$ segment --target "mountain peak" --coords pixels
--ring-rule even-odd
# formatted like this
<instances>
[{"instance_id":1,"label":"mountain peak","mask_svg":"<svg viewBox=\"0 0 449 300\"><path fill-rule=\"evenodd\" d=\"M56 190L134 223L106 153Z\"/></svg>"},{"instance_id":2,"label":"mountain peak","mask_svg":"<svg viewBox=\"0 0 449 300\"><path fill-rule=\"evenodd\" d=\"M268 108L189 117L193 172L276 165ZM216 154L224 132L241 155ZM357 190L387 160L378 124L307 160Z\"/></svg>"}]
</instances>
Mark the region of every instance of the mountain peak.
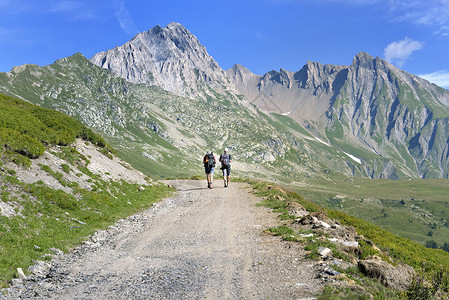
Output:
<instances>
[{"instance_id":1,"label":"mountain peak","mask_svg":"<svg viewBox=\"0 0 449 300\"><path fill-rule=\"evenodd\" d=\"M374 57L365 52L360 52L356 54L355 59L360 60L373 60L374 58Z\"/></svg>"},{"instance_id":2,"label":"mountain peak","mask_svg":"<svg viewBox=\"0 0 449 300\"><path fill-rule=\"evenodd\" d=\"M359 52L354 58L352 64L357 66L369 64L370 66L374 60L374 57L370 55L365 52Z\"/></svg>"},{"instance_id":3,"label":"mountain peak","mask_svg":"<svg viewBox=\"0 0 449 300\"><path fill-rule=\"evenodd\" d=\"M252 74L252 72L247 68L242 65L238 64L234 64L234 66L229 70L233 70L231 71L235 73L246 74Z\"/></svg>"},{"instance_id":4,"label":"mountain peak","mask_svg":"<svg viewBox=\"0 0 449 300\"><path fill-rule=\"evenodd\" d=\"M173 93L186 96L193 95L199 87L196 80L200 80L212 85L217 85L217 89L229 89L226 82L224 72L215 61L207 52L206 48L200 43L196 37L181 24L173 22L163 28L158 25L149 30L138 34L133 39L121 46L98 54L91 58L91 62L98 66L112 71L121 77L133 83L142 83L156 85Z\"/></svg>"},{"instance_id":5,"label":"mountain peak","mask_svg":"<svg viewBox=\"0 0 449 300\"><path fill-rule=\"evenodd\" d=\"M170 29L187 29L181 24L176 22L172 22L168 24L168 26L167 24L165 28Z\"/></svg>"}]
</instances>

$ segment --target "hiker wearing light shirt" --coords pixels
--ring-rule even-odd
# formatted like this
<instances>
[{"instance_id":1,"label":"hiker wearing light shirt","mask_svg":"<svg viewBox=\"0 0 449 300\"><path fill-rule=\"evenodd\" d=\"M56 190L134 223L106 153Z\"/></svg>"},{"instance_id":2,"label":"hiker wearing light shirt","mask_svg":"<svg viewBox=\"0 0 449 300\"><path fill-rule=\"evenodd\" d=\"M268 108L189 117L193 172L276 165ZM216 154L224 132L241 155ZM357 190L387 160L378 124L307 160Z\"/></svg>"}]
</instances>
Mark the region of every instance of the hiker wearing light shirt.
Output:
<instances>
[{"instance_id":1,"label":"hiker wearing light shirt","mask_svg":"<svg viewBox=\"0 0 449 300\"><path fill-rule=\"evenodd\" d=\"M229 152L229 148L225 148L223 154L221 154L219 160L221 164L221 168L223 172L224 186L224 187L228 187L230 180L231 164L232 160L231 155L227 152Z\"/></svg>"}]
</instances>

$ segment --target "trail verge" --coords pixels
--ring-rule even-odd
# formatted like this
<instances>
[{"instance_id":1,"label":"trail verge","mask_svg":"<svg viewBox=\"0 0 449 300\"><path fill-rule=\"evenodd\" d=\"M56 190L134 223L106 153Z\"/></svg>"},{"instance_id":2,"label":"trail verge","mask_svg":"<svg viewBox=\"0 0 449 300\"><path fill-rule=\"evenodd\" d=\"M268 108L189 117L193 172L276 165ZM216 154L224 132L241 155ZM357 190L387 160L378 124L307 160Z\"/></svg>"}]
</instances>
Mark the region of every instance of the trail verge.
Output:
<instances>
[{"instance_id":1,"label":"trail verge","mask_svg":"<svg viewBox=\"0 0 449 300\"><path fill-rule=\"evenodd\" d=\"M214 189L207 189L205 181L191 181L178 180L166 182L177 188L178 193L143 212L118 222L107 230L98 232L70 254L54 257L50 271L46 277L38 282L25 282L23 286L16 286L10 290L10 297L53 299L302 299L313 298L322 287L310 260L306 260L302 249L298 243L280 242L279 238L263 233L264 229L279 225L279 219L267 209L256 205L260 200L250 193L250 188L244 183L233 183L227 188L217 185L222 181L216 180Z\"/></svg>"}]
</instances>

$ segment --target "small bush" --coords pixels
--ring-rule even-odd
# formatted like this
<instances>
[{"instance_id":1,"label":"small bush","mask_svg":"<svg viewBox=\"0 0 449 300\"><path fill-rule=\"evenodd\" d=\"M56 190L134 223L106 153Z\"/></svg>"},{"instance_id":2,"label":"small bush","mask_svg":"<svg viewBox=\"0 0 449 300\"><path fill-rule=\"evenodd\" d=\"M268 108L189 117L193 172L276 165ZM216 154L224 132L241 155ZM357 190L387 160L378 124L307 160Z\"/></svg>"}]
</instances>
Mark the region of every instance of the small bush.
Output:
<instances>
[{"instance_id":1,"label":"small bush","mask_svg":"<svg viewBox=\"0 0 449 300\"><path fill-rule=\"evenodd\" d=\"M66 164L62 164L61 166L64 172L68 174L69 172L70 174L70 166Z\"/></svg>"},{"instance_id":2,"label":"small bush","mask_svg":"<svg viewBox=\"0 0 449 300\"><path fill-rule=\"evenodd\" d=\"M438 270L433 272L427 273L421 270L414 278L409 288L405 294L408 299L434 299L437 293L442 290L448 293L449 283L449 274L444 272L443 270Z\"/></svg>"},{"instance_id":3,"label":"small bush","mask_svg":"<svg viewBox=\"0 0 449 300\"><path fill-rule=\"evenodd\" d=\"M287 226L279 226L277 227L269 228L268 227L267 232L274 234L276 236L281 236L283 240L290 241L298 241L295 231Z\"/></svg>"},{"instance_id":4,"label":"small bush","mask_svg":"<svg viewBox=\"0 0 449 300\"><path fill-rule=\"evenodd\" d=\"M0 128L0 142L3 147L8 150L16 152L30 158L36 158L40 156L45 152L45 148L36 138L26 135L21 134L13 129L7 128Z\"/></svg>"}]
</instances>

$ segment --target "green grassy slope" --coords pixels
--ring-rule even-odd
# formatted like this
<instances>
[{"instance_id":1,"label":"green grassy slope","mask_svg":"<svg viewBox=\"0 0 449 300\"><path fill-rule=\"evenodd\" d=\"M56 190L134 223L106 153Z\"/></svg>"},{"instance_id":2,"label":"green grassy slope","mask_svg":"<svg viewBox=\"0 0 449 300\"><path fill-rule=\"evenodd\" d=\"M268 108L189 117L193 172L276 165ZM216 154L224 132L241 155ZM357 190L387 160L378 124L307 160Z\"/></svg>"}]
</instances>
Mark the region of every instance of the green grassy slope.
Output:
<instances>
[{"instance_id":1,"label":"green grassy slope","mask_svg":"<svg viewBox=\"0 0 449 300\"><path fill-rule=\"evenodd\" d=\"M448 196L449 186L449 179L401 180L374 180L359 178L351 178L330 175L326 180L308 180L309 186L294 188L308 199L328 208L339 210L363 219L395 233L424 245L429 241L434 240L440 247L449 242L449 200Z\"/></svg>"},{"instance_id":2,"label":"green grassy slope","mask_svg":"<svg viewBox=\"0 0 449 300\"><path fill-rule=\"evenodd\" d=\"M87 127L59 112L39 107L22 100L0 95L0 201L3 205L0 209L0 288L7 286L9 281L17 274L17 268L22 268L27 273L27 267L37 260L47 260L52 252L50 248L57 248L65 251L79 244L89 235L112 224L119 219L130 215L149 207L153 203L168 195L171 189L163 185L146 186L143 190L140 185L124 182L106 181L88 170L89 160L69 145L77 138L83 138L86 143L95 144L101 149L101 153L111 158L114 152L102 138ZM17 178L15 169L27 168L44 153L45 149L55 145L60 147L52 147L52 153L65 161L61 170L53 166L57 164L41 165L41 171L36 173L37 178L41 178L41 174L47 173L71 192L49 187L42 180L29 184ZM87 177L88 189L81 188L79 182L65 179L65 174L75 174L77 178Z\"/></svg>"},{"instance_id":3,"label":"green grassy slope","mask_svg":"<svg viewBox=\"0 0 449 300\"><path fill-rule=\"evenodd\" d=\"M113 151L101 137L85 126L61 113L56 111L43 108L29 103L22 100L6 96L0 94L0 146L4 154L15 160L19 160L27 164L29 158L36 158L43 154L46 145L67 145L74 142L76 138L81 138L105 149L105 153Z\"/></svg>"},{"instance_id":4,"label":"green grassy slope","mask_svg":"<svg viewBox=\"0 0 449 300\"><path fill-rule=\"evenodd\" d=\"M417 273L413 283L407 292L389 291L378 283L374 283L354 267L340 268L334 264L343 275L339 279L343 285L335 284L330 291L324 291L322 299L367 299L371 298L378 299L431 299L430 295L438 292L442 300L447 298L449 287L449 253L438 249L430 249L408 239L392 233L368 222L335 209L327 209L286 188L281 188L265 182L249 181L253 187L256 195L262 198L261 205L271 208L283 221L283 226L268 229L272 234L279 235L285 240L292 242L299 242L304 244L304 249L311 251L309 256L314 257L314 251L317 251L318 246L331 247L334 257L349 261L354 261L362 260L375 255L392 264L406 264L412 266ZM297 202L310 212L317 212L324 213L332 219L336 220L342 225L354 227L359 235L364 236L359 242L359 251L348 251L337 247L326 240L330 237L326 233L317 238L305 238L300 235L305 232L298 227L295 216L290 216L288 208L291 202ZM345 276L351 279L349 284L345 285ZM361 285L361 289L355 289L353 285ZM318 236L320 230L313 232Z\"/></svg>"}]
</instances>

